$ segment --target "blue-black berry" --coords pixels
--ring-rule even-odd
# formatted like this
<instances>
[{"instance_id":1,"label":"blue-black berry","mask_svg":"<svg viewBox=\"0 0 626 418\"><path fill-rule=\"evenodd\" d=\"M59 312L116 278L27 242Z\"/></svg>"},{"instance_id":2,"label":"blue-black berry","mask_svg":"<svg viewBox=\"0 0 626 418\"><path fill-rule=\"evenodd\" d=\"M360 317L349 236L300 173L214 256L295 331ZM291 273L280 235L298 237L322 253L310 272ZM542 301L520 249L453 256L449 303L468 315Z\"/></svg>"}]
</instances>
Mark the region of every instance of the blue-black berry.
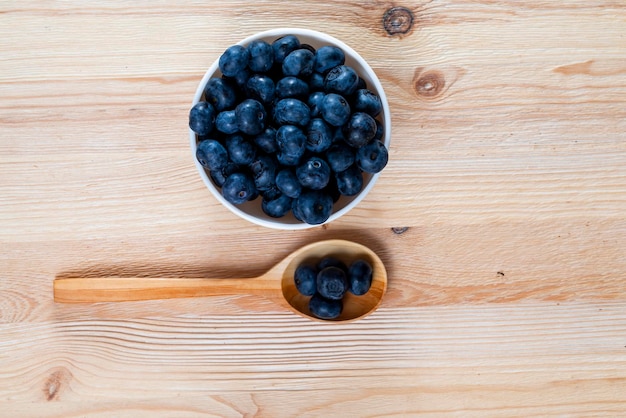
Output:
<instances>
[{"instance_id":1,"label":"blue-black berry","mask_svg":"<svg viewBox=\"0 0 626 418\"><path fill-rule=\"evenodd\" d=\"M340 316L343 309L343 304L342 300L333 300L327 299L317 293L313 295L309 301L309 309L312 314L316 317L321 319L330 320L334 319Z\"/></svg>"},{"instance_id":2,"label":"blue-black berry","mask_svg":"<svg viewBox=\"0 0 626 418\"><path fill-rule=\"evenodd\" d=\"M297 289L302 295L309 296L313 296L316 292L317 287L316 284L318 271L313 267L309 265L303 264L297 267L294 273L294 281Z\"/></svg>"},{"instance_id":3,"label":"blue-black berry","mask_svg":"<svg viewBox=\"0 0 626 418\"><path fill-rule=\"evenodd\" d=\"M371 286L373 277L373 270L371 265L366 260L356 260L350 265L348 273L349 291L353 294L358 296L366 294L369 290Z\"/></svg>"}]
</instances>

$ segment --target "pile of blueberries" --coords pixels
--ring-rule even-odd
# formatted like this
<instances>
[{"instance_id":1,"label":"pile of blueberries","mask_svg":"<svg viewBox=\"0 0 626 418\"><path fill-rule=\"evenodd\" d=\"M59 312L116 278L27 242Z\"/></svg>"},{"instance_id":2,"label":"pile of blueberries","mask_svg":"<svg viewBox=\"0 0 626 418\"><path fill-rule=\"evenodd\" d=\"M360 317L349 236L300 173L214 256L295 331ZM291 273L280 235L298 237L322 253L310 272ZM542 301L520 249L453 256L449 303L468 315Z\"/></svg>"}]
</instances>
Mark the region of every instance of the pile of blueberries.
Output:
<instances>
[{"instance_id":1,"label":"pile of blueberries","mask_svg":"<svg viewBox=\"0 0 626 418\"><path fill-rule=\"evenodd\" d=\"M363 173L379 173L388 162L388 152L382 141L384 128L376 117L383 111L380 96L367 88L367 84L351 66L345 65L345 54L339 47L328 45L316 49L302 42L294 35L286 35L270 43L260 40L253 41L246 46L232 45L220 56L219 65L222 76L211 78L205 86L203 98L189 112L189 125L198 137L196 157L205 168L228 202L237 205L261 197L261 208L269 217L280 218L291 212L298 220L310 224L322 224L332 213L334 204L342 195L353 196L360 192L364 184Z\"/></svg>"},{"instance_id":2,"label":"pile of blueberries","mask_svg":"<svg viewBox=\"0 0 626 418\"><path fill-rule=\"evenodd\" d=\"M371 287L373 272L371 264L365 260L361 259L356 260L348 266L340 260L332 256L328 256L313 264L302 264L297 267L294 274L294 281L297 289L303 296L311 296L309 303L309 310L315 316L321 319L335 319L340 315L343 309L343 300L348 291L357 296L365 295Z\"/></svg>"}]
</instances>

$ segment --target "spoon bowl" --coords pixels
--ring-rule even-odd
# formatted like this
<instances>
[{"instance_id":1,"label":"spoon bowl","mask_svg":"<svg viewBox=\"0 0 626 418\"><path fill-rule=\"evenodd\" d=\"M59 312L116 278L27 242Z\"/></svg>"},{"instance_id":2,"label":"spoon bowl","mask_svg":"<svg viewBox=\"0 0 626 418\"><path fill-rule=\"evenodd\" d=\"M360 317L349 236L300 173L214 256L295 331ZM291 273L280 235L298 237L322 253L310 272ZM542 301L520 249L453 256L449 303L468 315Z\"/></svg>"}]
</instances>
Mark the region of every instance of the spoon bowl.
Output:
<instances>
[{"instance_id":1,"label":"spoon bowl","mask_svg":"<svg viewBox=\"0 0 626 418\"><path fill-rule=\"evenodd\" d=\"M305 246L291 253L261 276L250 278L174 278L170 277L148 278L139 277L57 278L54 282L54 301L61 303L81 303L114 302L227 295L250 294L263 296L305 317L320 321L346 322L361 318L373 312L380 305L387 286L387 275L384 265L375 252L363 245L351 241L335 239L316 242ZM365 295L359 296L347 293L343 301L344 308L340 316L332 320L317 319L308 309L309 297L301 295L295 287L294 276L295 270L301 264L314 262L331 255L348 265L359 258L369 262L373 269L373 276L371 288Z\"/></svg>"}]
</instances>

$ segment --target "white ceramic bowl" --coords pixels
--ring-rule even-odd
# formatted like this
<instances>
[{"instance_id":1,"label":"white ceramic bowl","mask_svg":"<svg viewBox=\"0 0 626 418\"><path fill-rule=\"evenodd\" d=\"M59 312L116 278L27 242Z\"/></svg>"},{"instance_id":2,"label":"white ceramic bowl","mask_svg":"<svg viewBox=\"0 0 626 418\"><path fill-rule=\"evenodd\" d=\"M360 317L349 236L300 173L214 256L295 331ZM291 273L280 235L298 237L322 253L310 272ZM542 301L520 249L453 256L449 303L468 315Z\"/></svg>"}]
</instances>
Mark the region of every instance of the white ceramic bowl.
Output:
<instances>
[{"instance_id":1,"label":"white ceramic bowl","mask_svg":"<svg viewBox=\"0 0 626 418\"><path fill-rule=\"evenodd\" d=\"M297 36L301 43L306 43L316 48L326 45L335 45L344 51L346 59L345 64L355 69L361 78L365 80L368 88L378 94L382 102L383 110L377 118L382 124L384 128L383 144L389 149L391 130L391 120L388 102L380 81L372 69L362 57L353 49L341 41L324 33L306 29L292 28L281 28L258 33L237 43L244 46L255 40L264 40L270 44L282 36L291 34ZM240 205L233 205L222 196L220 188L214 184L208 172L196 159L197 135L189 128L190 143L194 162L201 177L207 187L219 202L235 214L246 220L261 226L277 229L292 230L311 228L320 225L311 225L297 220L291 213L281 218L273 218L265 214L261 209L260 198ZM364 184L360 193L354 196L342 196L334 205L332 214L325 223L329 223L343 216L358 204L368 193L374 185L380 173L374 174L363 173ZM198 86L193 99L192 106L202 100L205 86L210 78L220 77L219 56L205 74Z\"/></svg>"}]
</instances>

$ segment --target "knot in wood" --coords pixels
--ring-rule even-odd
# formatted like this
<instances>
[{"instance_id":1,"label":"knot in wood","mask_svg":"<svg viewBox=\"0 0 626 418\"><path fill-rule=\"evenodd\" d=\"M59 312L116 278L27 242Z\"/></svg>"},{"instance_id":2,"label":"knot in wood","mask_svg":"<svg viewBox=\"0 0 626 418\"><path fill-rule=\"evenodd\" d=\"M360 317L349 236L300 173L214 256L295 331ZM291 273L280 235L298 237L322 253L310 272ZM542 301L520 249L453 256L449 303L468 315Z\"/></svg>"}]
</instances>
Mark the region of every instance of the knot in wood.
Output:
<instances>
[{"instance_id":1,"label":"knot in wood","mask_svg":"<svg viewBox=\"0 0 626 418\"><path fill-rule=\"evenodd\" d=\"M383 16L383 26L387 33L392 36L405 34L409 32L413 25L413 15L411 11L404 7L394 7L387 9Z\"/></svg>"},{"instance_id":2,"label":"knot in wood","mask_svg":"<svg viewBox=\"0 0 626 418\"><path fill-rule=\"evenodd\" d=\"M415 76L414 86L415 90L418 95L423 97L430 98L437 96L441 93L445 85L445 80L444 75L437 71L429 71L423 74L419 73Z\"/></svg>"}]
</instances>

